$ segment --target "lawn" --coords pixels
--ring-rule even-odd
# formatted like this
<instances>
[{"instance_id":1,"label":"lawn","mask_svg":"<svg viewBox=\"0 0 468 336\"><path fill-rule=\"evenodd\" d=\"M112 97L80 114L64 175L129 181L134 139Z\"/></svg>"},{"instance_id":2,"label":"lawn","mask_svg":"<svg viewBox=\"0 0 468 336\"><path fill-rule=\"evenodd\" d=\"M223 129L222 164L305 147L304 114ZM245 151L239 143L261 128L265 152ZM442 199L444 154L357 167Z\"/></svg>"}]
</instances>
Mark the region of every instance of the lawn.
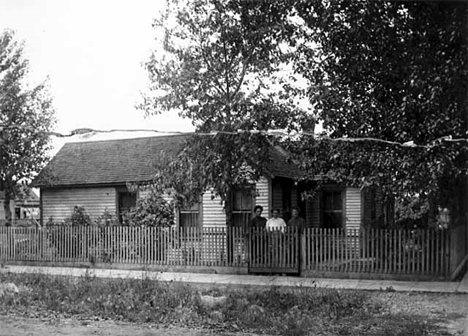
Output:
<instances>
[{"instance_id":1,"label":"lawn","mask_svg":"<svg viewBox=\"0 0 468 336\"><path fill-rule=\"evenodd\" d=\"M0 282L10 282L18 285L19 293L6 292L0 301L0 315L15 317L39 318L45 321L58 318L85 321L106 321L158 327L163 328L174 327L210 331L217 333L244 333L280 335L455 335L461 328L468 310L468 295L398 293L388 290L376 292L314 288L244 287L229 287L197 286L179 283L170 283L149 279L138 280L126 279L104 279L87 276L78 278L30 274L15 274L1 273Z\"/></svg>"}]
</instances>

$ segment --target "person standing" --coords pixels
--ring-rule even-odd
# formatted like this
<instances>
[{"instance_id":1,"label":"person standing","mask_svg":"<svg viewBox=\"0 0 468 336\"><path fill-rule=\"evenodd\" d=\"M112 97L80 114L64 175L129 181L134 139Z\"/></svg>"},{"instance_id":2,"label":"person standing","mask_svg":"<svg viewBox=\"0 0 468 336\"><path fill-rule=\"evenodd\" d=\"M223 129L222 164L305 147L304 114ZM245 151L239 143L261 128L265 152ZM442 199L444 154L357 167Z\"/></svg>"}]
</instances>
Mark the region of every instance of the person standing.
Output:
<instances>
[{"instance_id":1,"label":"person standing","mask_svg":"<svg viewBox=\"0 0 468 336\"><path fill-rule=\"evenodd\" d=\"M255 265L262 265L264 262L264 256L266 247L266 243L264 230L266 226L267 219L261 216L263 211L263 206L257 205L254 209L255 216L251 219L250 223L251 231L251 262Z\"/></svg>"},{"instance_id":2,"label":"person standing","mask_svg":"<svg viewBox=\"0 0 468 336\"><path fill-rule=\"evenodd\" d=\"M272 217L266 222L266 229L269 230L275 230L278 228L282 230L286 227L286 225L285 221L281 218L279 216L280 212L279 209L274 209L272 213Z\"/></svg>"},{"instance_id":3,"label":"person standing","mask_svg":"<svg viewBox=\"0 0 468 336\"><path fill-rule=\"evenodd\" d=\"M256 207L255 205L254 211L255 217L252 218L250 222L250 226L252 227L259 228L264 228L266 227L267 219L261 216L263 211L263 207L259 205L257 205Z\"/></svg>"},{"instance_id":4,"label":"person standing","mask_svg":"<svg viewBox=\"0 0 468 336\"><path fill-rule=\"evenodd\" d=\"M295 206L292 210L292 218L288 221L287 226L290 227L297 227L299 231L300 230L303 230L305 227L305 221L303 218L299 217L299 209L296 207Z\"/></svg>"},{"instance_id":5,"label":"person standing","mask_svg":"<svg viewBox=\"0 0 468 336\"><path fill-rule=\"evenodd\" d=\"M289 246L286 248L287 254L288 252L291 260L297 261L298 254L300 249L300 236L306 226L306 222L303 218L299 217L299 210L297 207L293 207L292 212L292 218L288 221L287 226L295 229L288 230L289 236L286 241Z\"/></svg>"}]
</instances>

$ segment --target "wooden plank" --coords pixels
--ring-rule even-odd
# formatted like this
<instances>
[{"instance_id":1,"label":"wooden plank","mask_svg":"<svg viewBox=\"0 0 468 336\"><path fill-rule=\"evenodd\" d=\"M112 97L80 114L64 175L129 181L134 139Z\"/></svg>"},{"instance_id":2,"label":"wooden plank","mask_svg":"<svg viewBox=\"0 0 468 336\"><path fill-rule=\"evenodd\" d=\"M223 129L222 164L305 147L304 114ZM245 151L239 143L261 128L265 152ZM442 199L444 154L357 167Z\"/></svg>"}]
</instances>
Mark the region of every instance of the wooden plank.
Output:
<instances>
[{"instance_id":1,"label":"wooden plank","mask_svg":"<svg viewBox=\"0 0 468 336\"><path fill-rule=\"evenodd\" d=\"M105 188L78 188L56 189L44 189L41 194L43 207L43 218L48 218L52 217L54 221L61 222L70 216L75 205L83 206L90 217L97 217L102 215L106 211L114 214L116 210L116 200L115 188L111 187L107 187Z\"/></svg>"}]
</instances>

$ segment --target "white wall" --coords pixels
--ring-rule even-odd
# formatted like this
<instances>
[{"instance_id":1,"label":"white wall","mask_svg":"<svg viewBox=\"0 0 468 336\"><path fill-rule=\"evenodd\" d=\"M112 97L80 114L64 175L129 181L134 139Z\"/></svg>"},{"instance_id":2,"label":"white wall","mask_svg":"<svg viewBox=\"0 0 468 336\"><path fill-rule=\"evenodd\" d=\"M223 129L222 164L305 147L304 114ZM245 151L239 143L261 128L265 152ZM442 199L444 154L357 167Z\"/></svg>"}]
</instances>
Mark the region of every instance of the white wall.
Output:
<instances>
[{"instance_id":1,"label":"white wall","mask_svg":"<svg viewBox=\"0 0 468 336\"><path fill-rule=\"evenodd\" d=\"M75 206L79 206L83 207L88 215L93 218L101 216L106 211L112 214L116 214L116 191L114 187L104 187L102 188L78 188L56 189L48 189L42 190L42 216L44 223L48 221L51 216L53 221L63 221L71 215Z\"/></svg>"}]
</instances>

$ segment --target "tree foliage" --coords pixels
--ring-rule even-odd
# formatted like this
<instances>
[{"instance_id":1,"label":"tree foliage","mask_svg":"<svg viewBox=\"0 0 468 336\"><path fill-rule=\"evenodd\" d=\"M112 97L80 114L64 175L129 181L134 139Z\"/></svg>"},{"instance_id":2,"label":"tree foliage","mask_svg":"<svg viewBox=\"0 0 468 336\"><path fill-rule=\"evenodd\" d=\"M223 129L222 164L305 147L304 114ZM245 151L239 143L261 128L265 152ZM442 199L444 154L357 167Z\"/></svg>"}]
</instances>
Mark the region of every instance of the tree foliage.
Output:
<instances>
[{"instance_id":1,"label":"tree foliage","mask_svg":"<svg viewBox=\"0 0 468 336\"><path fill-rule=\"evenodd\" d=\"M291 98L301 95L300 88L284 81L282 77L282 67L289 53L281 37L296 24L288 19L288 7L283 3L236 1L193 0L188 2L168 2L167 12L160 19L155 21L155 28L164 27L164 50L155 51L146 65L150 76L153 95L145 97L142 107L149 115L172 110L192 120L198 132L219 132L212 136L194 136L183 154L189 161L172 165L190 165L188 172L198 180L196 191L212 187L215 194L224 199L228 223L230 210L228 195L233 186L262 173L263 162L268 159L268 141L259 135L245 134L239 136L222 133L242 129L257 130L261 129L309 127L316 121ZM161 163L159 171L170 170L183 173L182 175L166 174L165 181L176 185L187 177L184 173ZM187 185L177 191L187 194ZM245 167L252 168L251 173Z\"/></svg>"},{"instance_id":2,"label":"tree foliage","mask_svg":"<svg viewBox=\"0 0 468 336\"><path fill-rule=\"evenodd\" d=\"M26 81L29 67L28 62L23 55L23 44L17 41L12 31L6 30L0 36L0 180L0 189L5 195L5 211L7 220L11 220L10 202L17 194L22 183L26 183L40 170L47 160L46 152L49 148L49 137L48 133L54 125L54 112L51 99L48 93L46 83L31 87L28 86Z\"/></svg>"},{"instance_id":3,"label":"tree foliage","mask_svg":"<svg viewBox=\"0 0 468 336\"><path fill-rule=\"evenodd\" d=\"M136 203L136 206L123 216L124 220L124 225L133 226L160 227L166 227L174 225L174 209L173 204L166 201L159 193L154 190L150 190L150 192L144 197L139 198Z\"/></svg>"},{"instance_id":4,"label":"tree foliage","mask_svg":"<svg viewBox=\"0 0 468 336\"><path fill-rule=\"evenodd\" d=\"M467 91L468 71L467 4L463 2L435 2L315 1L297 1L295 5L297 12L308 29L304 29L303 41L295 55L295 70L309 80L309 97L330 137L375 138L402 143L411 143L417 146L402 146L370 141L351 142L309 139L303 139L299 150L311 174L323 174L331 179L356 185L378 185L386 189L387 193L401 197L416 197L422 202L429 202L432 209L439 205L450 208L459 223L466 219L466 203L467 149ZM457 142L447 139L463 139Z\"/></svg>"},{"instance_id":5,"label":"tree foliage","mask_svg":"<svg viewBox=\"0 0 468 336\"><path fill-rule=\"evenodd\" d=\"M316 138L308 136L286 142L308 173L304 178L318 175L335 182L362 187L372 185L381 187L387 196L409 199L405 203L430 212L440 206L451 210L455 224L466 222L467 164L467 83L468 77L467 4L462 2L333 1L305 0L275 2L194 0L185 6L177 2L157 24L166 28L164 53L155 53L147 64L156 97L146 97L143 107L148 114L175 109L183 116L191 118L199 132L271 129L278 128L306 130L312 117L297 107L295 99L306 93L314 112L323 123L327 136ZM260 168L267 158L267 139L244 134L234 136L220 134L215 137L198 137L192 142L190 155L204 162L194 171L205 184L215 184L217 192L225 198L244 166ZM297 76L282 77L277 74L285 64L292 65ZM308 90L304 92L293 83L301 76L307 80ZM336 138L359 138L365 141L335 141Z\"/></svg>"}]
</instances>

